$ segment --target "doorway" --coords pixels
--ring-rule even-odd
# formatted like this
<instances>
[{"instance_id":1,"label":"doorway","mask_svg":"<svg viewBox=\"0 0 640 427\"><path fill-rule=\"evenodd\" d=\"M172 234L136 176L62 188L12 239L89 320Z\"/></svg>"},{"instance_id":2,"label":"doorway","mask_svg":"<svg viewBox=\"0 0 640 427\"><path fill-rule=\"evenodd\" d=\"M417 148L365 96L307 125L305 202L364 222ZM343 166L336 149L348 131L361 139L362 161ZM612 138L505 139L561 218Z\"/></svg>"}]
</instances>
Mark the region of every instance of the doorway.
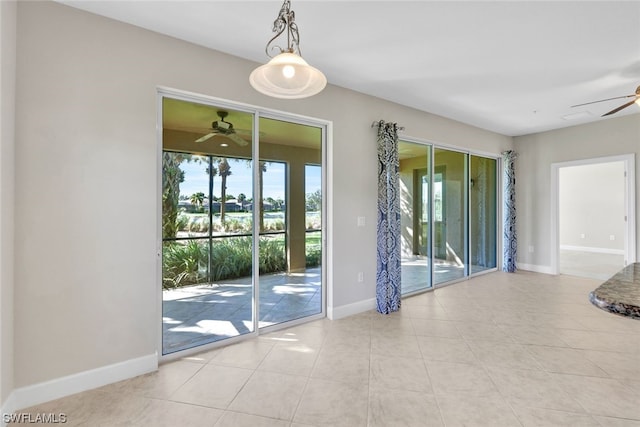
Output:
<instances>
[{"instance_id":1,"label":"doorway","mask_svg":"<svg viewBox=\"0 0 640 427\"><path fill-rule=\"evenodd\" d=\"M552 211L556 225L553 240L554 249L552 262L555 273L605 280L613 275L635 259L635 241L634 160L633 156L616 156L612 157L589 159L580 161L559 163L552 165L553 204Z\"/></svg>"},{"instance_id":2,"label":"doorway","mask_svg":"<svg viewBox=\"0 0 640 427\"><path fill-rule=\"evenodd\" d=\"M325 313L325 200L324 176L326 124L309 119L293 118L219 100L172 93L160 93L161 127L161 238L161 355L174 357L235 341L250 336L322 317Z\"/></svg>"}]
</instances>

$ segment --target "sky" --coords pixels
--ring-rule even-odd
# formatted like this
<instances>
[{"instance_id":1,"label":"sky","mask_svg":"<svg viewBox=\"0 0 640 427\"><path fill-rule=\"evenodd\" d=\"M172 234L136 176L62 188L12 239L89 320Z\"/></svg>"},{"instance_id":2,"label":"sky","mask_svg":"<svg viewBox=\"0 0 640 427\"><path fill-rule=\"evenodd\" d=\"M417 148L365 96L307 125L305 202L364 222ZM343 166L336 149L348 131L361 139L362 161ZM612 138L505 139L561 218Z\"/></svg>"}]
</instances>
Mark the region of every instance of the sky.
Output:
<instances>
[{"instance_id":1,"label":"sky","mask_svg":"<svg viewBox=\"0 0 640 427\"><path fill-rule=\"evenodd\" d=\"M230 166L231 175L227 179L227 193L236 197L243 192L248 198L252 198L252 172L249 161L229 158L227 160ZM206 172L207 164L195 162L183 162L180 167L185 172L185 180L180 185L180 194L188 196L194 193L201 192L208 195L208 176ZM279 162L268 162L263 184L264 198L271 197L275 199L285 200L284 189L286 164ZM312 193L321 188L321 166L306 166L306 193ZM221 180L220 175L215 175L213 185L213 192L215 196L220 197L220 189ZM216 168L218 163L213 163Z\"/></svg>"}]
</instances>

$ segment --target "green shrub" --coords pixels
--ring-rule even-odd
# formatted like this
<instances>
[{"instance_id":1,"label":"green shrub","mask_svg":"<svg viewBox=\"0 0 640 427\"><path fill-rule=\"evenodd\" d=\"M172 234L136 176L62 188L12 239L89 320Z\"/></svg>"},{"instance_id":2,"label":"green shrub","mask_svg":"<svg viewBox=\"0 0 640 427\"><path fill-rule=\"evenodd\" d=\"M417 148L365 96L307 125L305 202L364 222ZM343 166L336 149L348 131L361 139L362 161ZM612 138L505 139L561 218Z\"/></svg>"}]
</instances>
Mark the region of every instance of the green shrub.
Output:
<instances>
[{"instance_id":1,"label":"green shrub","mask_svg":"<svg viewBox=\"0 0 640 427\"><path fill-rule=\"evenodd\" d=\"M224 280L252 276L252 237L242 237L226 237L213 240L211 248L211 261L209 270L209 251L208 240L190 240L185 243L181 242L168 242L163 245L163 288L173 288L207 282L213 283ZM266 274L285 271L287 267L284 236L261 236L259 248L259 274ZM314 267L321 264L321 245L312 244L307 246L306 263L307 267Z\"/></svg>"},{"instance_id":2,"label":"green shrub","mask_svg":"<svg viewBox=\"0 0 640 427\"><path fill-rule=\"evenodd\" d=\"M285 229L285 224L283 219L270 219L264 221L264 230L267 231L284 231Z\"/></svg>"},{"instance_id":3,"label":"green shrub","mask_svg":"<svg viewBox=\"0 0 640 427\"><path fill-rule=\"evenodd\" d=\"M163 247L163 287L168 288L189 285L201 282L206 280L207 262L208 264L207 247L201 242L193 240L185 244L177 242L165 243Z\"/></svg>"},{"instance_id":4,"label":"green shrub","mask_svg":"<svg viewBox=\"0 0 640 427\"><path fill-rule=\"evenodd\" d=\"M208 232L209 230L209 223L208 219L204 218L200 218L199 220L198 227L198 231L201 232Z\"/></svg>"},{"instance_id":5,"label":"green shrub","mask_svg":"<svg viewBox=\"0 0 640 427\"><path fill-rule=\"evenodd\" d=\"M176 230L181 231L187 231L188 223L189 225L189 220L188 216L183 214L179 214L176 219Z\"/></svg>"},{"instance_id":6,"label":"green shrub","mask_svg":"<svg viewBox=\"0 0 640 427\"><path fill-rule=\"evenodd\" d=\"M252 270L251 241L251 237L236 237L234 238L227 238L215 239L212 244L211 261L212 268L211 273L213 282L221 280L250 276Z\"/></svg>"},{"instance_id":7,"label":"green shrub","mask_svg":"<svg viewBox=\"0 0 640 427\"><path fill-rule=\"evenodd\" d=\"M287 267L284 243L284 238L262 237L260 239L259 264L259 270L261 274L276 272L285 271Z\"/></svg>"}]
</instances>

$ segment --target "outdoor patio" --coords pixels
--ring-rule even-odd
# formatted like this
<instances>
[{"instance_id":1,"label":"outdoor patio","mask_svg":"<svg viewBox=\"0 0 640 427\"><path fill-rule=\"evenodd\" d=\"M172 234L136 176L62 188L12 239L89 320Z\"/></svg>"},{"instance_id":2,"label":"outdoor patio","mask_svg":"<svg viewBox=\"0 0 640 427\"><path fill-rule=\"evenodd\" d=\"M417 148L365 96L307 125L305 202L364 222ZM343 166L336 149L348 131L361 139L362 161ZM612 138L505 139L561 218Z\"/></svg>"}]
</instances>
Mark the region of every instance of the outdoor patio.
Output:
<instances>
[{"instance_id":1,"label":"outdoor patio","mask_svg":"<svg viewBox=\"0 0 640 427\"><path fill-rule=\"evenodd\" d=\"M214 284L204 284L163 291L163 354L170 353L252 332L252 305L253 291L250 276ZM320 313L322 305L321 268L317 267L296 273L280 273L260 276L260 288L259 327L264 327Z\"/></svg>"},{"instance_id":2,"label":"outdoor patio","mask_svg":"<svg viewBox=\"0 0 640 427\"><path fill-rule=\"evenodd\" d=\"M428 280L429 282L429 270L428 259L424 257L404 258L401 262L402 288L402 294L411 294L422 290L429 289ZM442 260L435 259L434 264L434 285L436 285L463 278L465 277L464 266ZM475 265L471 266L472 273L477 273L491 268Z\"/></svg>"}]
</instances>

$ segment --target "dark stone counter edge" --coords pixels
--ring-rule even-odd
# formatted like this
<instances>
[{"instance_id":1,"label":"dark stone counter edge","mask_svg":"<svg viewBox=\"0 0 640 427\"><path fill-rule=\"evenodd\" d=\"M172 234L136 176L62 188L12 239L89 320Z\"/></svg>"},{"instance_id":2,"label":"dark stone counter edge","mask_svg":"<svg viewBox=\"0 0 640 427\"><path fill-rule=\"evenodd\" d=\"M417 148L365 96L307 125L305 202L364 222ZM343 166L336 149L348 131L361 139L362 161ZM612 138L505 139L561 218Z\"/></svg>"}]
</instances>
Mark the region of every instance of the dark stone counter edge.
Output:
<instances>
[{"instance_id":1,"label":"dark stone counter edge","mask_svg":"<svg viewBox=\"0 0 640 427\"><path fill-rule=\"evenodd\" d=\"M591 303L597 307L615 314L640 320L640 307L633 305L627 304L620 302L612 302L606 301L597 297L595 293L597 291L594 291L589 294L589 299Z\"/></svg>"}]
</instances>

